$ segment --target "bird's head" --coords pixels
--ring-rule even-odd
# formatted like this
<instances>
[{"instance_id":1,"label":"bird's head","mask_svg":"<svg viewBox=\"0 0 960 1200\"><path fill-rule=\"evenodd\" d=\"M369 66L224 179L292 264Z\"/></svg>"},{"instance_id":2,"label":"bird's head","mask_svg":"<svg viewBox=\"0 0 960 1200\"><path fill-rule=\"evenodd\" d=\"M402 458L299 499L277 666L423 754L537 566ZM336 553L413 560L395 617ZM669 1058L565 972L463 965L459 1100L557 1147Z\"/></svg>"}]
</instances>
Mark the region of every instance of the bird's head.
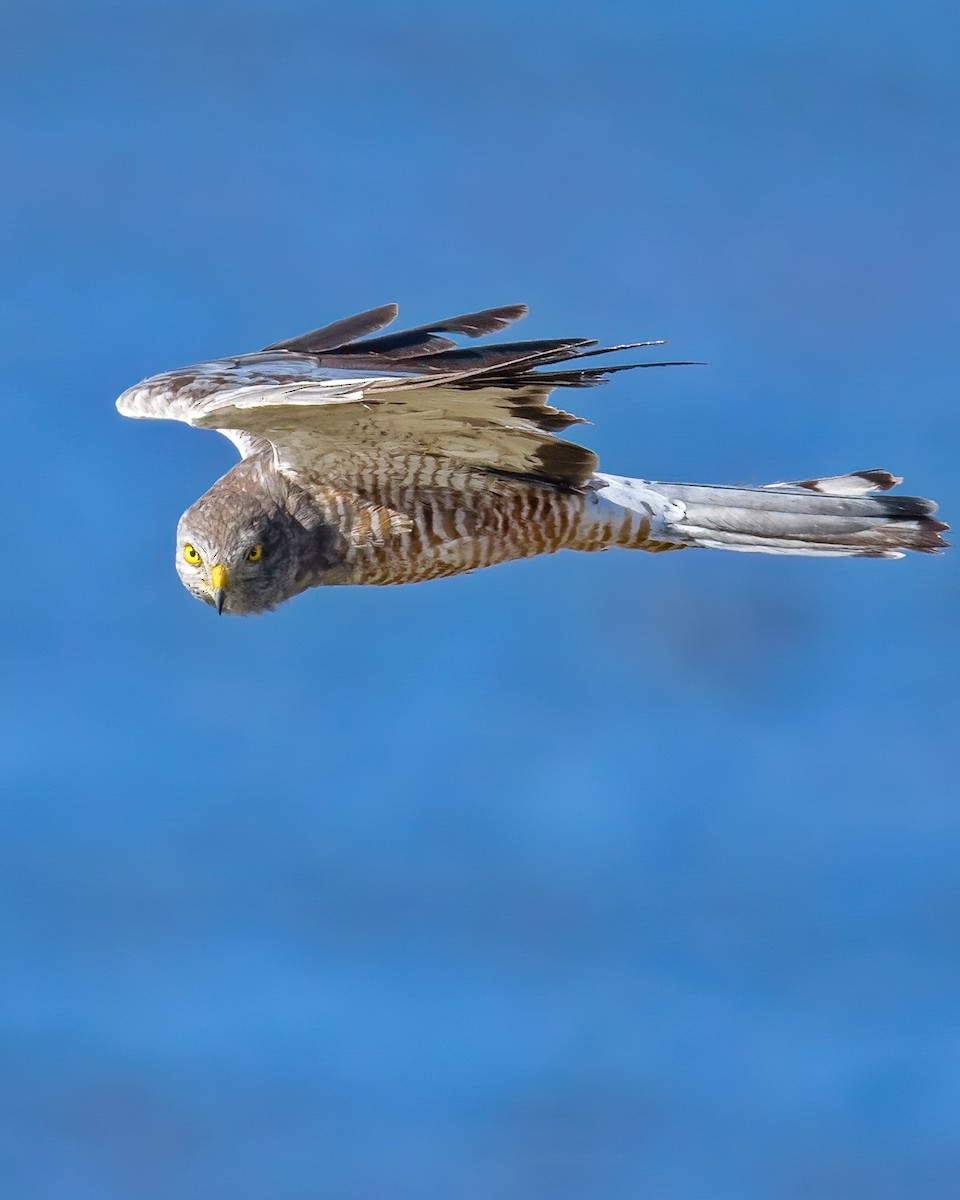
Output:
<instances>
[{"instance_id":1,"label":"bird's head","mask_svg":"<svg viewBox=\"0 0 960 1200\"><path fill-rule=\"evenodd\" d=\"M216 608L218 613L252 614L271 609L286 596L275 596L275 569L276 548L267 531L234 530L228 538L212 538L199 532L178 534L177 569L182 582L193 595Z\"/></svg>"},{"instance_id":2,"label":"bird's head","mask_svg":"<svg viewBox=\"0 0 960 1200\"><path fill-rule=\"evenodd\" d=\"M182 582L191 593L221 613L246 615L268 611L301 590L302 541L303 529L270 496L246 480L231 480L227 475L180 517L177 533L176 566Z\"/></svg>"}]
</instances>

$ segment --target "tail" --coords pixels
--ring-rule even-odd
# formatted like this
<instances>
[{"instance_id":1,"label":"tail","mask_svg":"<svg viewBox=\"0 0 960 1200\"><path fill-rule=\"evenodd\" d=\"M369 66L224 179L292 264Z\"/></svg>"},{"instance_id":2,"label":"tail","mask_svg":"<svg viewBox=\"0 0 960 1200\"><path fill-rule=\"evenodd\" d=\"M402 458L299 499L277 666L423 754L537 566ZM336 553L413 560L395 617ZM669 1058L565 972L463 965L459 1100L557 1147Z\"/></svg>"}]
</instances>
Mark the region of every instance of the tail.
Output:
<instances>
[{"instance_id":1,"label":"tail","mask_svg":"<svg viewBox=\"0 0 960 1200\"><path fill-rule=\"evenodd\" d=\"M768 485L757 489L699 485L654 483L601 474L594 475L594 488L604 500L651 518L650 539L671 544L774 554L900 558L907 549L931 554L947 547L941 535L949 526L932 518L938 507L932 501L915 497L871 495L889 490L903 480L881 470L865 470L842 476Z\"/></svg>"}]
</instances>

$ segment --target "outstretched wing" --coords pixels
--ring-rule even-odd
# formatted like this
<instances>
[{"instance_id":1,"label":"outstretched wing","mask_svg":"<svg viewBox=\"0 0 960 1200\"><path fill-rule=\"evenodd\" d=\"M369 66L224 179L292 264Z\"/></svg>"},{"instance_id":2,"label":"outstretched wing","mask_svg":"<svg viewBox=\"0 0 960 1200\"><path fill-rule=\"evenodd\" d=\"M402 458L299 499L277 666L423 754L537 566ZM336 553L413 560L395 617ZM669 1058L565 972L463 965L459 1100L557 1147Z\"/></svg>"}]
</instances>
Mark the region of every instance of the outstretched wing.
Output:
<instances>
[{"instance_id":1,"label":"outstretched wing","mask_svg":"<svg viewBox=\"0 0 960 1200\"><path fill-rule=\"evenodd\" d=\"M153 377L123 393L116 404L122 414L133 417L174 419L225 433L245 456L270 442L278 469L294 474L317 474L332 482L353 482L359 469L378 464L383 471L393 459L427 456L499 474L530 478L561 486L581 487L598 465L593 452L554 436L582 420L547 403L556 386L581 387L596 384L615 370L674 364L642 363L613 367L566 366L558 370L541 370L608 352L660 344L652 341L604 348L590 339L572 338L495 344L466 349L445 335L456 332L473 338L502 329L526 314L525 306L515 305L463 315L397 333L371 337L394 319L397 306L387 305L270 346L260 353L208 362Z\"/></svg>"}]
</instances>

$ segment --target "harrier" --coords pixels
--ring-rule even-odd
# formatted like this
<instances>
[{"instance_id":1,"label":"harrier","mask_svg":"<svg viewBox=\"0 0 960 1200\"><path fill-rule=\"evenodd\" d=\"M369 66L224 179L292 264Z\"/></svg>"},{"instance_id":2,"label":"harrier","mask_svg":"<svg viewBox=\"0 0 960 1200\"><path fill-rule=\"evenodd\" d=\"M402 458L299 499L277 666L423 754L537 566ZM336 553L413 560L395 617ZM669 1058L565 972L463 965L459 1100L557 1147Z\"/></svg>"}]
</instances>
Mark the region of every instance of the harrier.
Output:
<instances>
[{"instance_id":1,"label":"harrier","mask_svg":"<svg viewBox=\"0 0 960 1200\"><path fill-rule=\"evenodd\" d=\"M128 417L172 419L221 432L234 443L243 459L182 515L177 532L177 569L186 589L221 613L251 614L269 610L306 589L325 584L399 584L441 578L502 562L565 549L594 551L617 547L654 551L702 547L781 554L897 558L906 550L933 552L944 547L935 503L921 498L879 495L902 481L881 469L755 488L657 483L603 473L592 451L554 436L582 420L547 403L554 388L588 388L616 371L670 364L648 362L606 367L582 365L594 355L655 345L653 341L606 347L578 337L461 347L446 334L480 337L503 329L527 312L521 304L481 311L395 333L379 334L398 314L391 303L249 354L207 362L155 376L123 392L116 405Z\"/></svg>"}]
</instances>

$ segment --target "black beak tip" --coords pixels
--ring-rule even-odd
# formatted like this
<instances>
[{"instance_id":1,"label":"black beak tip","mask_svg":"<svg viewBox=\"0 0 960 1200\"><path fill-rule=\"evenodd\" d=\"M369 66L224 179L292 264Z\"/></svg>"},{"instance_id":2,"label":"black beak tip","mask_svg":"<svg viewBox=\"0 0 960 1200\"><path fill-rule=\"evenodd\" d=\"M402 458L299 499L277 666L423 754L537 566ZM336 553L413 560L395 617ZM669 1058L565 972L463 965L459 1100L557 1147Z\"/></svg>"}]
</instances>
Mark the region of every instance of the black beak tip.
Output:
<instances>
[{"instance_id":1,"label":"black beak tip","mask_svg":"<svg viewBox=\"0 0 960 1200\"><path fill-rule=\"evenodd\" d=\"M225 601L225 594L224 589L219 588L214 591L214 604L218 615L222 615Z\"/></svg>"}]
</instances>

